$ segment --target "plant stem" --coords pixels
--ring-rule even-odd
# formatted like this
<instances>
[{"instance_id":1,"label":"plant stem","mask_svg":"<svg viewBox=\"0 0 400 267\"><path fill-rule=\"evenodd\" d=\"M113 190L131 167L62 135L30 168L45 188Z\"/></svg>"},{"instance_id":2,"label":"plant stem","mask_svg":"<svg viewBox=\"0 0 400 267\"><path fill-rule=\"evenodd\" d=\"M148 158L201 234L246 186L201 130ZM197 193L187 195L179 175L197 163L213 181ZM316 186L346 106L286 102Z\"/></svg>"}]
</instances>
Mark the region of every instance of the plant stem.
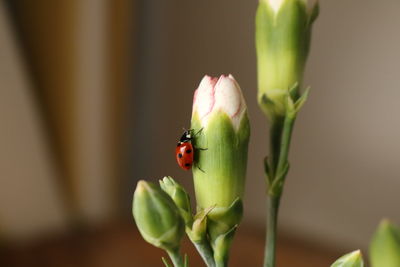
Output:
<instances>
[{"instance_id":1,"label":"plant stem","mask_svg":"<svg viewBox=\"0 0 400 267\"><path fill-rule=\"evenodd\" d=\"M278 210L279 212L280 197L274 196L268 196L268 211L266 239L265 253L264 260L264 267L275 267L276 246L277 228Z\"/></svg>"},{"instance_id":2,"label":"plant stem","mask_svg":"<svg viewBox=\"0 0 400 267\"><path fill-rule=\"evenodd\" d=\"M215 249L214 253L214 257L215 265L217 267L224 267L228 266L229 252L229 251L225 249L228 247L224 246L226 247L224 248Z\"/></svg>"},{"instance_id":3,"label":"plant stem","mask_svg":"<svg viewBox=\"0 0 400 267\"><path fill-rule=\"evenodd\" d=\"M271 175L270 179L274 178L277 172L276 168L278 167L279 163L280 154L281 148L281 143L282 133L284 125L284 121L285 121L284 117L278 117L274 118L271 122L270 135L270 147L269 162L271 171Z\"/></svg>"},{"instance_id":4,"label":"plant stem","mask_svg":"<svg viewBox=\"0 0 400 267\"><path fill-rule=\"evenodd\" d=\"M184 261L182 257L179 252L179 249L175 249L173 250L167 250L167 252L171 260L174 265L174 267L185 267Z\"/></svg>"},{"instance_id":5,"label":"plant stem","mask_svg":"<svg viewBox=\"0 0 400 267\"><path fill-rule=\"evenodd\" d=\"M226 267L227 265L227 264L226 260L222 259L219 259L218 261L217 259L215 263L217 264L214 266L219 267Z\"/></svg>"},{"instance_id":6,"label":"plant stem","mask_svg":"<svg viewBox=\"0 0 400 267\"><path fill-rule=\"evenodd\" d=\"M282 136L280 142L280 149L279 160L277 169L280 171L284 168L285 165L288 161L289 150L290 146L291 138L295 121L295 116L293 116L287 115L285 118L282 132Z\"/></svg>"},{"instance_id":7,"label":"plant stem","mask_svg":"<svg viewBox=\"0 0 400 267\"><path fill-rule=\"evenodd\" d=\"M270 149L269 166L271 171L267 180L268 180L270 189L268 191L268 201L266 241L264 260L264 267L275 267L277 231L277 226L279 207L282 192L286 175L285 169L288 165L288 159L291 137L295 120L295 116L291 116L291 114L288 114L284 117L279 117L272 121L270 136ZM277 186L271 187L277 180L279 179Z\"/></svg>"},{"instance_id":8,"label":"plant stem","mask_svg":"<svg viewBox=\"0 0 400 267\"><path fill-rule=\"evenodd\" d=\"M202 241L200 242L193 242L194 245L204 261L208 267L214 267L216 266L214 261L213 252L211 246L206 241Z\"/></svg>"}]
</instances>

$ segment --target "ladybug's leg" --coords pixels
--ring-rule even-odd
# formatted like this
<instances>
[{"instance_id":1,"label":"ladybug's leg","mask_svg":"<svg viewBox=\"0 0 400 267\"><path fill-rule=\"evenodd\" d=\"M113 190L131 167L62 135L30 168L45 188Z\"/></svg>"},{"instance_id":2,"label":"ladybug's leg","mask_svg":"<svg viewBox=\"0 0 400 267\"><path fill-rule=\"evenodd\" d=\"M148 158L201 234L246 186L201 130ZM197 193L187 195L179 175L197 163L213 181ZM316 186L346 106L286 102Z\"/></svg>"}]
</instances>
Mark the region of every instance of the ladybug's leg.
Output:
<instances>
[{"instance_id":1,"label":"ladybug's leg","mask_svg":"<svg viewBox=\"0 0 400 267\"><path fill-rule=\"evenodd\" d=\"M202 128L197 131L198 132L193 135L196 136L202 132L204 128L203 126Z\"/></svg>"},{"instance_id":2,"label":"ladybug's leg","mask_svg":"<svg viewBox=\"0 0 400 267\"><path fill-rule=\"evenodd\" d=\"M201 172L205 173L206 172L197 165L196 166Z\"/></svg>"}]
</instances>

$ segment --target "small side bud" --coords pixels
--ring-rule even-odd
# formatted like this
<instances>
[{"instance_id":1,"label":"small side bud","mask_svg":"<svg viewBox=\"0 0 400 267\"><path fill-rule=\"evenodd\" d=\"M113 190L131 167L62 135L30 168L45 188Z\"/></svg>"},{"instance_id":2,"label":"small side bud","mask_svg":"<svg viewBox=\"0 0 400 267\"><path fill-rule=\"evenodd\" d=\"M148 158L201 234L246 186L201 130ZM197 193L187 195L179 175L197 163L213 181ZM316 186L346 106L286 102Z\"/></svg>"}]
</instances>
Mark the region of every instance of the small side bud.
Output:
<instances>
[{"instance_id":1,"label":"small side bud","mask_svg":"<svg viewBox=\"0 0 400 267\"><path fill-rule=\"evenodd\" d=\"M191 225L193 220L192 215L189 195L188 194L183 187L178 183L171 177L170 176L166 176L161 180L159 181L161 189L167 193L172 199L176 205L179 209L180 213L184 220L186 226L190 226Z\"/></svg>"},{"instance_id":2,"label":"small side bud","mask_svg":"<svg viewBox=\"0 0 400 267\"><path fill-rule=\"evenodd\" d=\"M330 266L333 267L363 267L364 265L361 252L359 250L352 252L345 255L340 258L334 263Z\"/></svg>"},{"instance_id":3,"label":"small side bud","mask_svg":"<svg viewBox=\"0 0 400 267\"><path fill-rule=\"evenodd\" d=\"M396 267L400 266L400 228L395 225L386 219L381 221L372 239L370 246L370 261L372 267Z\"/></svg>"},{"instance_id":4,"label":"small side bud","mask_svg":"<svg viewBox=\"0 0 400 267\"><path fill-rule=\"evenodd\" d=\"M140 233L147 242L155 246L168 251L175 250L180 247L180 243L184 233L184 222L179 212L179 210L169 195L162 190L159 186L142 180L138 182L133 199L133 215Z\"/></svg>"}]
</instances>

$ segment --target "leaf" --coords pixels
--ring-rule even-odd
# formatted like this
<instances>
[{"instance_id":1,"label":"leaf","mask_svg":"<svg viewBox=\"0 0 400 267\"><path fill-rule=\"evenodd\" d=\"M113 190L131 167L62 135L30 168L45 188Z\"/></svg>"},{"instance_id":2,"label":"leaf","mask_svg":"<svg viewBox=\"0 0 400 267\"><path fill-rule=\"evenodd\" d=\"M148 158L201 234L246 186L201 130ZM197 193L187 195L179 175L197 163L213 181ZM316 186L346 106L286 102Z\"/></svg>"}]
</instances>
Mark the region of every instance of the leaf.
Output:
<instances>
[{"instance_id":1,"label":"leaf","mask_svg":"<svg viewBox=\"0 0 400 267\"><path fill-rule=\"evenodd\" d=\"M296 114L299 111L304 104L308 97L310 89L310 87L307 87L299 99L296 101L295 106Z\"/></svg>"},{"instance_id":2,"label":"leaf","mask_svg":"<svg viewBox=\"0 0 400 267\"><path fill-rule=\"evenodd\" d=\"M283 167L283 169L278 172L272 184L269 189L269 193L270 195L279 196L282 192L285 179L290 167L290 165L288 161L287 161Z\"/></svg>"},{"instance_id":3,"label":"leaf","mask_svg":"<svg viewBox=\"0 0 400 267\"><path fill-rule=\"evenodd\" d=\"M271 172L271 168L270 168L268 160L268 156L267 155L264 159L264 170L267 177L268 184L271 185L272 183L273 176Z\"/></svg>"},{"instance_id":4,"label":"leaf","mask_svg":"<svg viewBox=\"0 0 400 267\"><path fill-rule=\"evenodd\" d=\"M170 263L168 263L167 259L164 257L162 257L162 260L165 266L166 267L172 267L174 266L170 265Z\"/></svg>"}]
</instances>

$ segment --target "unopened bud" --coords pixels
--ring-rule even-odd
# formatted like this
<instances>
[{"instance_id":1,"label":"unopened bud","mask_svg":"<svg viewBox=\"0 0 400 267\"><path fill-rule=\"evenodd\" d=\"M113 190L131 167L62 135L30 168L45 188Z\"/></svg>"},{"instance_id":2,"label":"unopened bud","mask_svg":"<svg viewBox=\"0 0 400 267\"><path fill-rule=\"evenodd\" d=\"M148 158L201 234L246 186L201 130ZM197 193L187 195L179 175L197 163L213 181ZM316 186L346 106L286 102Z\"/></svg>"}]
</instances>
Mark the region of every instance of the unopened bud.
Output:
<instances>
[{"instance_id":1,"label":"unopened bud","mask_svg":"<svg viewBox=\"0 0 400 267\"><path fill-rule=\"evenodd\" d=\"M177 207L169 195L163 191L160 187L151 183L144 181L139 181L136 188L133 199L133 215L140 233L146 241L155 246L167 250L176 250L179 246L184 233L184 222Z\"/></svg>"},{"instance_id":2,"label":"unopened bud","mask_svg":"<svg viewBox=\"0 0 400 267\"><path fill-rule=\"evenodd\" d=\"M400 267L400 228L395 225L388 220L382 220L377 229L372 239L370 246L370 261L372 267Z\"/></svg>"},{"instance_id":3,"label":"unopened bud","mask_svg":"<svg viewBox=\"0 0 400 267\"><path fill-rule=\"evenodd\" d=\"M363 267L364 265L361 253L358 249L357 251L352 252L345 255L340 258L331 265L331 267Z\"/></svg>"}]
</instances>

